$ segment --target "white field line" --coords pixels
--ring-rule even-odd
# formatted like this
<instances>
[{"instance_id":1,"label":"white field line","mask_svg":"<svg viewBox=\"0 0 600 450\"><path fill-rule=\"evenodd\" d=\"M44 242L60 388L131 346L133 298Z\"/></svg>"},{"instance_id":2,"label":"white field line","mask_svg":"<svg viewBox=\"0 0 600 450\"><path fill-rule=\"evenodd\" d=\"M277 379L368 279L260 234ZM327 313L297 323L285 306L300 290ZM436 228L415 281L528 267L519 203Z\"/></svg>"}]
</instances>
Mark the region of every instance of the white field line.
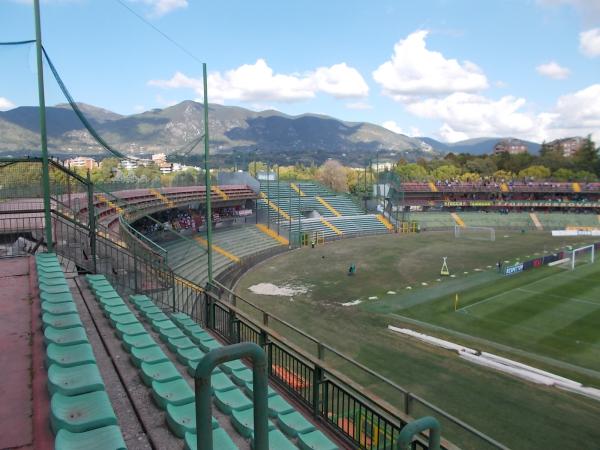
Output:
<instances>
[{"instance_id":1,"label":"white field line","mask_svg":"<svg viewBox=\"0 0 600 450\"><path fill-rule=\"evenodd\" d=\"M495 299L511 292L523 289L522 287L516 287L511 289L481 300L466 306L457 309L457 312L465 311L474 306L482 304ZM562 273L556 274L554 273L549 275L526 285L528 287L535 284L545 281L547 278L554 277L556 278L564 274Z\"/></svg>"},{"instance_id":2,"label":"white field line","mask_svg":"<svg viewBox=\"0 0 600 450\"><path fill-rule=\"evenodd\" d=\"M558 298L574 302L587 304L594 305L600 308L600 302L596 302L590 299L573 298L555 294L549 294L532 290L524 289L525 288L520 288L521 291L534 294L538 294L538 295L542 294L546 296L551 297Z\"/></svg>"}]
</instances>

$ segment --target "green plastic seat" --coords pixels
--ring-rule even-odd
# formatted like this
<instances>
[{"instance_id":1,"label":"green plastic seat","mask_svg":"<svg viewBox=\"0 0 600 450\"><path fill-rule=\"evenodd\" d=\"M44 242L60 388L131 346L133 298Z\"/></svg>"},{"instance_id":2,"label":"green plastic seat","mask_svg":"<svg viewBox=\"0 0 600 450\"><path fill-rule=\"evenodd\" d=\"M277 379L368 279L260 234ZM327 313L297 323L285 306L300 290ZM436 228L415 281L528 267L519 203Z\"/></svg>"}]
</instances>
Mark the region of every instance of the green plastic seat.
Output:
<instances>
[{"instance_id":1,"label":"green plastic seat","mask_svg":"<svg viewBox=\"0 0 600 450\"><path fill-rule=\"evenodd\" d=\"M95 391L104 390L105 388L101 375L95 362L72 367L62 367L57 364L51 364L48 370L48 388L51 395L58 393L68 396L83 394Z\"/></svg>"},{"instance_id":2,"label":"green plastic seat","mask_svg":"<svg viewBox=\"0 0 600 450\"><path fill-rule=\"evenodd\" d=\"M108 396L105 391L97 391L69 397L58 393L54 394L51 399L50 412L50 420L52 429L55 434L60 430L66 430L72 432L82 432L110 425L117 425L117 420Z\"/></svg>"},{"instance_id":3,"label":"green plastic seat","mask_svg":"<svg viewBox=\"0 0 600 450\"><path fill-rule=\"evenodd\" d=\"M239 370L232 373L232 378L233 382L239 386L245 387L243 386L245 386L247 382L253 382L253 373L251 369L247 368L244 370Z\"/></svg>"},{"instance_id":4,"label":"green plastic seat","mask_svg":"<svg viewBox=\"0 0 600 450\"><path fill-rule=\"evenodd\" d=\"M167 413L166 418L169 429L179 438L184 438L185 433L196 433L196 425L195 402L191 402L183 405L177 405L167 404ZM213 416L212 421L213 430L219 427L218 423Z\"/></svg>"},{"instance_id":5,"label":"green plastic seat","mask_svg":"<svg viewBox=\"0 0 600 450\"><path fill-rule=\"evenodd\" d=\"M220 428L213 428L213 448L220 450L238 450L238 447L224 429ZM196 433L191 433L187 432L189 433L185 433L185 450L197 450L197 437Z\"/></svg>"},{"instance_id":6,"label":"green plastic seat","mask_svg":"<svg viewBox=\"0 0 600 450\"><path fill-rule=\"evenodd\" d=\"M121 298L120 297L116 297L108 298L101 297L100 299L99 297L100 306L104 309L111 307L124 306L125 304Z\"/></svg>"},{"instance_id":7,"label":"green plastic seat","mask_svg":"<svg viewBox=\"0 0 600 450\"><path fill-rule=\"evenodd\" d=\"M46 352L47 367L53 364L58 364L64 367L69 367L96 362L92 347L89 343L85 343L72 345L58 345L53 343L48 345Z\"/></svg>"},{"instance_id":8,"label":"green plastic seat","mask_svg":"<svg viewBox=\"0 0 600 450\"><path fill-rule=\"evenodd\" d=\"M186 333L190 338L194 342L199 345L203 342L214 341L214 337L209 333L204 330L200 332Z\"/></svg>"},{"instance_id":9,"label":"green plastic seat","mask_svg":"<svg viewBox=\"0 0 600 450\"><path fill-rule=\"evenodd\" d=\"M217 373L212 372L211 377L211 385L213 392L223 392L235 389L237 389L236 386L227 375L221 372Z\"/></svg>"},{"instance_id":10,"label":"green plastic seat","mask_svg":"<svg viewBox=\"0 0 600 450\"><path fill-rule=\"evenodd\" d=\"M245 396L239 388L226 391L215 391L214 395L216 407L225 414L230 415L233 410L244 410L252 407L253 403L246 395Z\"/></svg>"},{"instance_id":11,"label":"green plastic seat","mask_svg":"<svg viewBox=\"0 0 600 450\"><path fill-rule=\"evenodd\" d=\"M280 427L284 433L291 437L296 437L300 434L303 434L311 432L315 430L315 426L306 419L303 415L296 411L287 414L283 414L278 417Z\"/></svg>"},{"instance_id":12,"label":"green plastic seat","mask_svg":"<svg viewBox=\"0 0 600 450\"><path fill-rule=\"evenodd\" d=\"M187 365L189 361L195 361L197 362L205 356L205 353L203 352L195 346L188 348L180 348L176 350L177 355L176 356L177 360L183 364Z\"/></svg>"},{"instance_id":13,"label":"green plastic seat","mask_svg":"<svg viewBox=\"0 0 600 450\"><path fill-rule=\"evenodd\" d=\"M280 395L276 395L268 397L268 405L269 413L270 417L276 418L280 415L287 414L295 411L295 408L289 403Z\"/></svg>"},{"instance_id":14,"label":"green plastic seat","mask_svg":"<svg viewBox=\"0 0 600 450\"><path fill-rule=\"evenodd\" d=\"M58 431L55 441L55 450L128 450L124 441L119 427L114 425L107 426L79 433L73 433L63 429Z\"/></svg>"},{"instance_id":15,"label":"green plastic seat","mask_svg":"<svg viewBox=\"0 0 600 450\"><path fill-rule=\"evenodd\" d=\"M100 274L87 274L86 276L85 274L85 279L92 282L95 281L107 280L106 279L106 277L104 275Z\"/></svg>"},{"instance_id":16,"label":"green plastic seat","mask_svg":"<svg viewBox=\"0 0 600 450\"><path fill-rule=\"evenodd\" d=\"M43 327L45 328L49 326L56 328L62 329L83 326L80 317L78 313L73 313L63 314L57 315L49 313L43 313L42 318Z\"/></svg>"},{"instance_id":17,"label":"green plastic seat","mask_svg":"<svg viewBox=\"0 0 600 450\"><path fill-rule=\"evenodd\" d=\"M147 332L146 334L134 335L123 335L122 341L122 345L126 351L131 352L131 348L145 348L157 345L156 342Z\"/></svg>"},{"instance_id":18,"label":"green plastic seat","mask_svg":"<svg viewBox=\"0 0 600 450\"><path fill-rule=\"evenodd\" d=\"M157 405L162 409L166 409L168 404L181 405L195 401L195 394L186 380L182 378L179 378L174 380L165 382L154 381L152 384L152 396Z\"/></svg>"},{"instance_id":19,"label":"green plastic seat","mask_svg":"<svg viewBox=\"0 0 600 450\"><path fill-rule=\"evenodd\" d=\"M168 348L172 351L176 353L178 349L183 349L196 348L196 345L187 337L176 338L168 339L167 344Z\"/></svg>"},{"instance_id":20,"label":"green plastic seat","mask_svg":"<svg viewBox=\"0 0 600 450\"><path fill-rule=\"evenodd\" d=\"M67 292L59 293L54 293L40 292L40 300L43 302L59 303L66 302L73 302L73 298L71 292Z\"/></svg>"},{"instance_id":21,"label":"green plastic seat","mask_svg":"<svg viewBox=\"0 0 600 450\"><path fill-rule=\"evenodd\" d=\"M168 316L164 313L163 313L161 309L157 307L153 307L159 311L155 311L151 308L142 309L141 312L148 320L152 322L170 320ZM146 312L149 311L151 312Z\"/></svg>"},{"instance_id":22,"label":"green plastic seat","mask_svg":"<svg viewBox=\"0 0 600 450\"><path fill-rule=\"evenodd\" d=\"M305 450L337 450L340 448L319 430L315 430L310 432L309 432L298 435L298 442L300 449Z\"/></svg>"},{"instance_id":23,"label":"green plastic seat","mask_svg":"<svg viewBox=\"0 0 600 450\"><path fill-rule=\"evenodd\" d=\"M169 319L166 320L152 321L151 324L152 329L157 332L160 333L161 330L165 330L169 329L176 328L176 325Z\"/></svg>"},{"instance_id":24,"label":"green plastic seat","mask_svg":"<svg viewBox=\"0 0 600 450\"><path fill-rule=\"evenodd\" d=\"M269 450L297 450L297 447L279 430L275 429L268 432L269 438ZM254 449L255 448L254 441L254 432L251 439L251 448Z\"/></svg>"},{"instance_id":25,"label":"green plastic seat","mask_svg":"<svg viewBox=\"0 0 600 450\"><path fill-rule=\"evenodd\" d=\"M151 305L144 306L139 308L137 308L140 312L146 319L150 320L152 319L151 315L159 315L161 316L157 316L163 318L160 320L165 320L169 317L163 313L162 309L153 304L149 304Z\"/></svg>"},{"instance_id":26,"label":"green plastic seat","mask_svg":"<svg viewBox=\"0 0 600 450\"><path fill-rule=\"evenodd\" d=\"M131 350L131 357L132 361L135 366L140 367L143 361L150 364L169 361L169 359L158 345L154 345L154 346L142 348L137 348L133 347Z\"/></svg>"},{"instance_id":27,"label":"green plastic seat","mask_svg":"<svg viewBox=\"0 0 600 450\"><path fill-rule=\"evenodd\" d=\"M131 311L127 305L123 304L121 305L111 306L107 305L103 308L104 310L104 314L106 317L110 317L110 315L120 315L129 314L132 312Z\"/></svg>"},{"instance_id":28,"label":"green plastic seat","mask_svg":"<svg viewBox=\"0 0 600 450\"><path fill-rule=\"evenodd\" d=\"M188 314L180 312L176 312L171 314L171 318L178 323L180 319L181 320L191 318Z\"/></svg>"},{"instance_id":29,"label":"green plastic seat","mask_svg":"<svg viewBox=\"0 0 600 450\"><path fill-rule=\"evenodd\" d=\"M167 343L169 339L180 338L185 336L183 332L178 328L170 328L168 329L161 329L159 332L159 336L163 342Z\"/></svg>"},{"instance_id":30,"label":"green plastic seat","mask_svg":"<svg viewBox=\"0 0 600 450\"><path fill-rule=\"evenodd\" d=\"M138 302L148 301L152 301L151 300L148 296L141 294L131 294L133 295L129 295L129 300L135 304L138 304Z\"/></svg>"},{"instance_id":31,"label":"green plastic seat","mask_svg":"<svg viewBox=\"0 0 600 450\"><path fill-rule=\"evenodd\" d=\"M95 294L100 295L113 294L111 293L116 292L116 291L113 286L109 283L105 284L101 284L95 285L93 283L91 287Z\"/></svg>"},{"instance_id":32,"label":"green plastic seat","mask_svg":"<svg viewBox=\"0 0 600 450\"><path fill-rule=\"evenodd\" d=\"M49 293L51 294L66 293L70 293L70 289L68 285L67 284L55 285L50 285L43 283L39 283L39 288L41 292Z\"/></svg>"},{"instance_id":33,"label":"green plastic seat","mask_svg":"<svg viewBox=\"0 0 600 450\"><path fill-rule=\"evenodd\" d=\"M245 385L245 389L244 389L247 395L251 398L253 398L253 383L248 381ZM278 395L277 391L275 391L269 384L268 387L268 392L267 396L270 397L277 395Z\"/></svg>"},{"instance_id":34,"label":"green plastic seat","mask_svg":"<svg viewBox=\"0 0 600 450\"><path fill-rule=\"evenodd\" d=\"M205 333L208 334L208 332L202 327L199 324L195 323L194 324L185 326L184 324L182 327L183 331L187 334L201 333Z\"/></svg>"},{"instance_id":35,"label":"green plastic seat","mask_svg":"<svg viewBox=\"0 0 600 450\"><path fill-rule=\"evenodd\" d=\"M78 313L77 307L75 306L74 302L64 302L58 303L46 302L42 302L41 307L42 313L49 313L54 315L58 315L74 313Z\"/></svg>"},{"instance_id":36,"label":"green plastic seat","mask_svg":"<svg viewBox=\"0 0 600 450\"><path fill-rule=\"evenodd\" d=\"M142 362L140 366L141 370L140 375L143 381L147 386L151 386L153 381L171 381L181 377L181 376L174 364L169 361L165 361L167 362L149 363Z\"/></svg>"},{"instance_id":37,"label":"green plastic seat","mask_svg":"<svg viewBox=\"0 0 600 450\"><path fill-rule=\"evenodd\" d=\"M123 335L129 335L133 336L136 335L147 334L146 330L142 324L138 322L139 323L125 324L116 324L115 329L115 333L121 340L123 337Z\"/></svg>"},{"instance_id":38,"label":"green plastic seat","mask_svg":"<svg viewBox=\"0 0 600 450\"><path fill-rule=\"evenodd\" d=\"M117 324L121 324L125 325L130 324L139 323L139 321L136 316L132 313L131 312L127 314L117 315L111 314L109 315L110 321L114 328Z\"/></svg>"},{"instance_id":39,"label":"green plastic seat","mask_svg":"<svg viewBox=\"0 0 600 450\"><path fill-rule=\"evenodd\" d=\"M93 290L95 290L100 287L103 286L112 286L110 282L104 278L105 279L92 280L88 280L88 283Z\"/></svg>"},{"instance_id":40,"label":"green plastic seat","mask_svg":"<svg viewBox=\"0 0 600 450\"><path fill-rule=\"evenodd\" d=\"M64 274L62 270L57 270L56 268L52 268L47 270L42 268L40 268L37 272L38 282L42 280L43 279L64 279Z\"/></svg>"},{"instance_id":41,"label":"green plastic seat","mask_svg":"<svg viewBox=\"0 0 600 450\"><path fill-rule=\"evenodd\" d=\"M234 410L231 415L231 421L234 427L238 432L240 434L247 439L252 437L254 430L254 416L253 418L254 411L253 407L248 409L240 410ZM276 429L272 421L268 420L268 430L270 431Z\"/></svg>"},{"instance_id":42,"label":"green plastic seat","mask_svg":"<svg viewBox=\"0 0 600 450\"><path fill-rule=\"evenodd\" d=\"M208 352L217 348L223 347L222 346L222 344L221 344L213 338L211 339L198 342L198 344L203 351Z\"/></svg>"},{"instance_id":43,"label":"green plastic seat","mask_svg":"<svg viewBox=\"0 0 600 450\"><path fill-rule=\"evenodd\" d=\"M172 320L178 324L178 326L183 327L190 327L197 324L195 321L189 317L185 318L181 318L181 317L177 319L172 316L171 315Z\"/></svg>"},{"instance_id":44,"label":"green plastic seat","mask_svg":"<svg viewBox=\"0 0 600 450\"><path fill-rule=\"evenodd\" d=\"M110 291L102 292L95 292L95 295L98 300L102 303L104 300L112 298L118 298L122 300L119 294L114 290Z\"/></svg>"},{"instance_id":45,"label":"green plastic seat","mask_svg":"<svg viewBox=\"0 0 600 450\"><path fill-rule=\"evenodd\" d=\"M230 361L219 366L225 373L230 374L235 371L243 370L249 368L239 360L233 360L235 361Z\"/></svg>"},{"instance_id":46,"label":"green plastic seat","mask_svg":"<svg viewBox=\"0 0 600 450\"><path fill-rule=\"evenodd\" d=\"M88 343L87 335L83 327L76 327L65 329L59 329L48 326L44 331L44 341L46 345L52 344L61 345L73 345L77 344Z\"/></svg>"},{"instance_id":47,"label":"green plastic seat","mask_svg":"<svg viewBox=\"0 0 600 450\"><path fill-rule=\"evenodd\" d=\"M156 306L153 301L149 299L144 299L146 300L141 300L136 303L134 301L134 306L137 310L141 310L143 308L147 308L156 307Z\"/></svg>"},{"instance_id":48,"label":"green plastic seat","mask_svg":"<svg viewBox=\"0 0 600 450\"><path fill-rule=\"evenodd\" d=\"M41 276L37 278L40 285L40 289L44 290L44 287L56 287L58 286L63 287L67 287L68 289L68 284L64 277L49 277Z\"/></svg>"}]
</instances>

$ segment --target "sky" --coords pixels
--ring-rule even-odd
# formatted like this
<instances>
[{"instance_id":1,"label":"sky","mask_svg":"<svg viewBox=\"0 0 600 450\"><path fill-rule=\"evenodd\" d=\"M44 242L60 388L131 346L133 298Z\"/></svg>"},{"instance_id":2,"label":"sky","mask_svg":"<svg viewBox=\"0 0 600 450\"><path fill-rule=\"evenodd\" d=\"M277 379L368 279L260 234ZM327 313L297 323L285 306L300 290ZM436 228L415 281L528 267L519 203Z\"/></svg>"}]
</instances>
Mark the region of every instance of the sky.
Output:
<instances>
[{"instance_id":1,"label":"sky","mask_svg":"<svg viewBox=\"0 0 600 450\"><path fill-rule=\"evenodd\" d=\"M74 99L126 115L172 105L186 99L203 100L201 60L208 65L208 102L240 106L255 110L274 109L290 114L319 113L350 121L368 121L410 136L427 136L449 142L485 136L510 136L539 142L569 136L592 134L600 142L600 0L424 0L417 2L382 0L306 0L302 1L260 0L42 0L43 43ZM37 103L34 46L17 48L0 47L0 111ZM34 39L32 0L0 0L0 42ZM64 99L46 69L47 104L63 103ZM126 8L134 10L143 21Z\"/></svg>"}]
</instances>

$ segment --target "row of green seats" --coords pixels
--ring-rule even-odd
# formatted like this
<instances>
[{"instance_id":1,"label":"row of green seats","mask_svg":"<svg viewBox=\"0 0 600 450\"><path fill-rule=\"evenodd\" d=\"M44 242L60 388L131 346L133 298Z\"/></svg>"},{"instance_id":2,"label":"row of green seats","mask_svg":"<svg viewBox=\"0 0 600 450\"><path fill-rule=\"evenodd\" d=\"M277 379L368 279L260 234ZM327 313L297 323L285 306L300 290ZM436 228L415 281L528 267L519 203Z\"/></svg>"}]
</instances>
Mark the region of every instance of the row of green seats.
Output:
<instances>
[{"instance_id":1,"label":"row of green seats","mask_svg":"<svg viewBox=\"0 0 600 450\"><path fill-rule=\"evenodd\" d=\"M211 380L215 404L219 410L230 417L234 429L243 436L253 440L254 423L252 370L239 360L221 364L213 373ZM337 446L332 442L289 403L269 386L268 396L269 428L269 438L270 448L282 450L299 448L289 439L297 439L298 446L304 450L337 450ZM193 376L197 365L207 351L206 339L214 339L188 315L184 313L173 313L171 319L185 335L175 350L178 360L186 365L189 373ZM185 435L189 446L195 442L195 436ZM279 430L274 423L279 425Z\"/></svg>"},{"instance_id":2,"label":"row of green seats","mask_svg":"<svg viewBox=\"0 0 600 450\"><path fill-rule=\"evenodd\" d=\"M51 398L50 424L55 436L55 450L95 449L118 450L126 448L116 417L108 396L91 346L60 264L53 253L36 254L36 268L40 294L42 319L46 349L46 366L48 370L48 388Z\"/></svg>"},{"instance_id":3,"label":"row of green seats","mask_svg":"<svg viewBox=\"0 0 600 450\"><path fill-rule=\"evenodd\" d=\"M121 341L123 347L130 355L131 362L138 369L142 382L151 389L151 395L158 407L165 411L167 424L175 436L183 439L188 432L195 436L196 428L194 393L173 363L166 355L156 341L125 302L106 279L100 276L88 276L88 282L105 315L115 330L115 334ZM130 300L141 315L146 319L151 327L170 348L177 349L184 346L181 338L185 337L171 319L145 295L131 295ZM238 449L230 438L213 417L213 441L216 449ZM214 348L216 341L211 336L205 343L205 349Z\"/></svg>"}]
</instances>

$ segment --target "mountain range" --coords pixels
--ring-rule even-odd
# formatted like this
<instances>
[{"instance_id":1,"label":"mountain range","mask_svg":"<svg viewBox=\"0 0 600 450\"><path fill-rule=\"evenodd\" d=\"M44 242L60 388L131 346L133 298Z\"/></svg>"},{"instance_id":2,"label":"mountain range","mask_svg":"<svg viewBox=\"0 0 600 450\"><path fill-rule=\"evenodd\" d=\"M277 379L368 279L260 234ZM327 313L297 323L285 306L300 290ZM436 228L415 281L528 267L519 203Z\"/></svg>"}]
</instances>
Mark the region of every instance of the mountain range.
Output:
<instances>
[{"instance_id":1,"label":"mountain range","mask_svg":"<svg viewBox=\"0 0 600 450\"><path fill-rule=\"evenodd\" d=\"M430 138L412 138L371 123L342 121L328 116L313 114L292 116L273 110L256 112L241 107L210 104L209 109L209 127L212 158L224 161L241 158L248 161L255 158L281 164L322 162L329 158L339 159L346 164L362 165L378 156L381 161L404 159L411 161L421 157L429 158L451 152L488 153L500 138L489 138L466 141L462 143L446 144ZM173 106L126 116L87 104L77 104L90 123L110 145L131 156L146 157L153 153L162 152L175 157L202 153L202 147L189 151L189 143L203 134L203 105L193 101L185 101ZM49 150L54 156L67 157L75 155L106 155L106 151L99 146L83 126L68 104L60 104L46 109ZM27 155L39 147L39 120L37 107L19 107L0 113L0 154Z\"/></svg>"}]
</instances>

